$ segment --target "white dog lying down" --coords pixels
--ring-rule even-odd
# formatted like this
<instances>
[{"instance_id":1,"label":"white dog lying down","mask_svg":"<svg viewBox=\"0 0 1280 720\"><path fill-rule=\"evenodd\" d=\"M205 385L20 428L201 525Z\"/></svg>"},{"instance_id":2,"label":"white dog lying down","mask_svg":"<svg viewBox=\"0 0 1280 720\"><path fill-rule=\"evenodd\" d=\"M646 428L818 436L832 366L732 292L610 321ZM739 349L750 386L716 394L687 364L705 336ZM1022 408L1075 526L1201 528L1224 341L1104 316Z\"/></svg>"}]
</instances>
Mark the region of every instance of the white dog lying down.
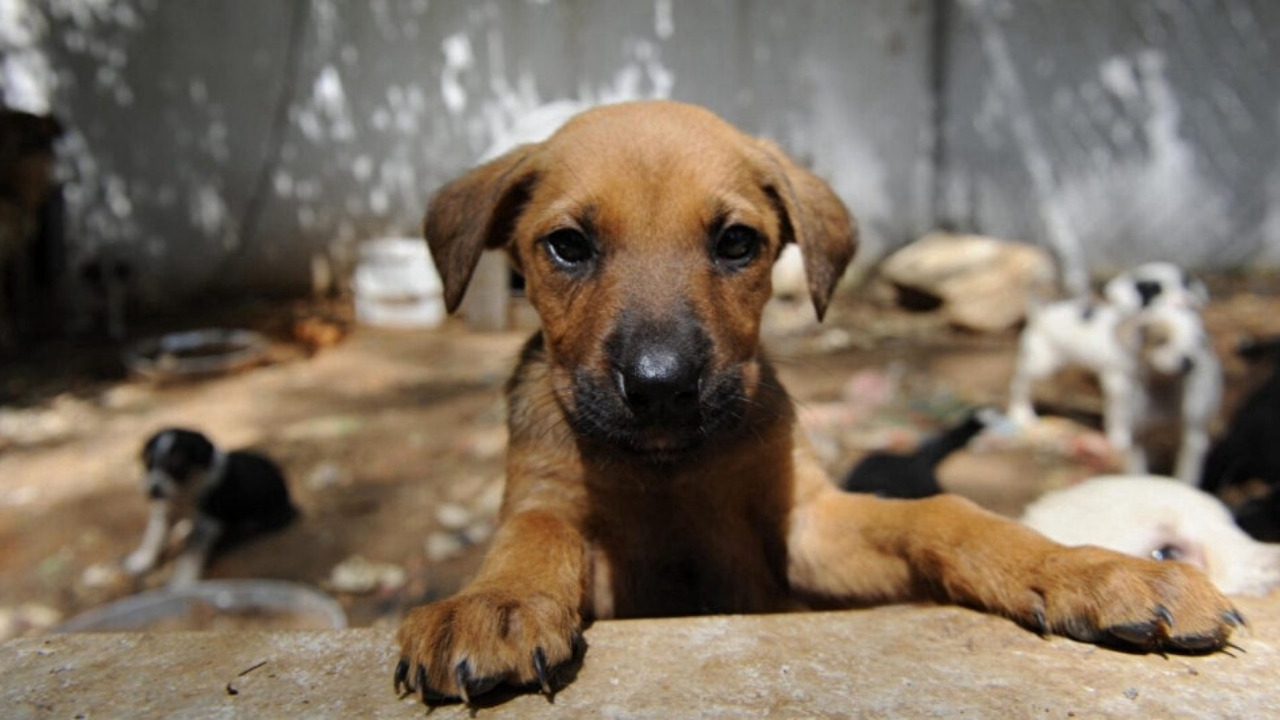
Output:
<instances>
[{"instance_id":1,"label":"white dog lying down","mask_svg":"<svg viewBox=\"0 0 1280 720\"><path fill-rule=\"evenodd\" d=\"M1048 493L1027 508L1021 521L1053 540L1069 545L1094 545L1132 555L1163 560L1180 560L1200 567L1225 594L1261 595L1280 585L1280 544L1257 543L1235 525L1229 509L1214 497L1168 477L1119 475L1096 477L1069 488Z\"/></svg>"}]
</instances>

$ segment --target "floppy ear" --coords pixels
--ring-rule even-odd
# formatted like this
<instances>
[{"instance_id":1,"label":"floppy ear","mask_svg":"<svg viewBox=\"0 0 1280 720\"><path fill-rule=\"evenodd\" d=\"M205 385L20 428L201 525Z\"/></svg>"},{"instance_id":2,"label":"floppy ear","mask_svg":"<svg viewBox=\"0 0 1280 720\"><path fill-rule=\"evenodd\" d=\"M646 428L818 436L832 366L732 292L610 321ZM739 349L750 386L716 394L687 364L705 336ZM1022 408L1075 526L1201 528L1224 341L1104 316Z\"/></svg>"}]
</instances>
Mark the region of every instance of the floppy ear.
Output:
<instances>
[{"instance_id":1,"label":"floppy ear","mask_svg":"<svg viewBox=\"0 0 1280 720\"><path fill-rule=\"evenodd\" d=\"M765 187L778 208L783 226L784 241L796 242L800 247L810 294L818 319L822 319L837 284L855 253L858 243L857 223L839 198L825 181L794 163L775 145L769 141L758 140L766 158L764 173Z\"/></svg>"},{"instance_id":2,"label":"floppy ear","mask_svg":"<svg viewBox=\"0 0 1280 720\"><path fill-rule=\"evenodd\" d=\"M439 189L431 198L424 222L424 233L435 264L443 282L446 307L449 312L456 311L483 251L507 246L517 218L531 191L537 176L529 160L537 145L523 145L475 169Z\"/></svg>"}]
</instances>

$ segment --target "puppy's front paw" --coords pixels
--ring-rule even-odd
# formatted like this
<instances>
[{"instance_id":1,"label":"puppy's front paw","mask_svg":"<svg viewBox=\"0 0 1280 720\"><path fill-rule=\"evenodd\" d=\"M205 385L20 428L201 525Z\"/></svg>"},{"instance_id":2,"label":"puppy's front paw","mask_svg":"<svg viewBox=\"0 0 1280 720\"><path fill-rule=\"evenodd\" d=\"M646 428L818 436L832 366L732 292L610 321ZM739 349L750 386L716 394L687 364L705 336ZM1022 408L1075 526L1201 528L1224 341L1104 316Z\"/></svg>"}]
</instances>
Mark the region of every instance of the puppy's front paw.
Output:
<instances>
[{"instance_id":1,"label":"puppy's front paw","mask_svg":"<svg viewBox=\"0 0 1280 720\"><path fill-rule=\"evenodd\" d=\"M126 556L122 563L122 567L125 572L130 575L136 576L144 574L154 568L155 562L150 554L138 551L136 551Z\"/></svg>"},{"instance_id":2,"label":"puppy's front paw","mask_svg":"<svg viewBox=\"0 0 1280 720\"><path fill-rule=\"evenodd\" d=\"M1234 629L1244 624L1244 618L1198 569L1180 562L1161 562L1136 558L1092 547L1056 549L1042 564L1032 589L1036 594L1028 624L1044 631L1053 631L1078 640L1134 650L1205 653L1225 648Z\"/></svg>"},{"instance_id":3,"label":"puppy's front paw","mask_svg":"<svg viewBox=\"0 0 1280 720\"><path fill-rule=\"evenodd\" d=\"M556 670L576 656L583 646L581 621L577 610L542 593L520 594L504 590L468 590L452 598L413 609L401 626L398 637L402 650L393 681L397 692L419 693L424 703L459 698L466 702L504 683L525 686L538 685L544 693L552 694Z\"/></svg>"}]
</instances>

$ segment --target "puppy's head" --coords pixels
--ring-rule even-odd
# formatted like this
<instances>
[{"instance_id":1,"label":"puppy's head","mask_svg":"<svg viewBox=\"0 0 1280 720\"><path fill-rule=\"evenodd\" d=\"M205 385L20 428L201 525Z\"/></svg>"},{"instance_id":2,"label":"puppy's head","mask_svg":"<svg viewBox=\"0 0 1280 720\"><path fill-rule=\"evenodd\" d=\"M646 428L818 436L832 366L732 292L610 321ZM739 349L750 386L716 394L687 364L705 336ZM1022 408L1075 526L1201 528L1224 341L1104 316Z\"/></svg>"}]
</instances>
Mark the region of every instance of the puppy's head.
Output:
<instances>
[{"instance_id":1,"label":"puppy's head","mask_svg":"<svg viewBox=\"0 0 1280 720\"><path fill-rule=\"evenodd\" d=\"M1160 375L1176 377L1190 373L1206 352L1211 352L1211 344L1198 313L1189 309L1170 306L1154 306L1140 313L1129 321L1121 325L1122 332L1129 328L1131 346L1135 348L1143 364Z\"/></svg>"},{"instance_id":2,"label":"puppy's head","mask_svg":"<svg viewBox=\"0 0 1280 720\"><path fill-rule=\"evenodd\" d=\"M1131 313L1159 305L1199 310L1206 306L1209 298L1207 289L1204 284L1181 267L1169 262L1150 262L1133 268L1111 279L1104 288L1104 293L1110 302L1123 310Z\"/></svg>"},{"instance_id":3,"label":"puppy's head","mask_svg":"<svg viewBox=\"0 0 1280 720\"><path fill-rule=\"evenodd\" d=\"M440 190L430 203L424 230L444 282L447 307L456 309L482 250L504 248L526 280L527 296L539 314L556 397L576 430L654 457L678 454L741 418L759 383L759 321L770 292L770 267L787 242L800 245L811 297L820 318L856 246L856 225L828 185L792 163L774 145L747 136L701 108L669 102L644 102L601 107L577 116L544 143L523 146L475 170Z\"/></svg>"},{"instance_id":4,"label":"puppy's head","mask_svg":"<svg viewBox=\"0 0 1280 720\"><path fill-rule=\"evenodd\" d=\"M145 470L143 482L145 491L150 499L174 500L185 494L199 479L204 478L213 465L216 450L213 444L203 435L194 431L177 428L171 428L156 433L145 443L142 453L142 459Z\"/></svg>"}]
</instances>

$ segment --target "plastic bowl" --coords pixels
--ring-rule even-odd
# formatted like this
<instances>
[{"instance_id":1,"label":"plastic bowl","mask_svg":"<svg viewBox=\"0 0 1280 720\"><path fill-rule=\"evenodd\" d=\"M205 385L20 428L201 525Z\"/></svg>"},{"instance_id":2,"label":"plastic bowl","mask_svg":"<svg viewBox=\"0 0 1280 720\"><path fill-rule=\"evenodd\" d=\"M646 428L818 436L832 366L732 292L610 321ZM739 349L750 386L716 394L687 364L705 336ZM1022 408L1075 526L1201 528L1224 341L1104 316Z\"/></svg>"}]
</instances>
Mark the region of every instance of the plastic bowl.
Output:
<instances>
[{"instance_id":1,"label":"plastic bowl","mask_svg":"<svg viewBox=\"0 0 1280 720\"><path fill-rule=\"evenodd\" d=\"M55 628L55 632L184 631L210 630L254 630L258 631L342 629L348 625L345 613L333 598L307 585L287 581L254 579L201 581L182 588L148 591L88 611Z\"/></svg>"}]
</instances>

